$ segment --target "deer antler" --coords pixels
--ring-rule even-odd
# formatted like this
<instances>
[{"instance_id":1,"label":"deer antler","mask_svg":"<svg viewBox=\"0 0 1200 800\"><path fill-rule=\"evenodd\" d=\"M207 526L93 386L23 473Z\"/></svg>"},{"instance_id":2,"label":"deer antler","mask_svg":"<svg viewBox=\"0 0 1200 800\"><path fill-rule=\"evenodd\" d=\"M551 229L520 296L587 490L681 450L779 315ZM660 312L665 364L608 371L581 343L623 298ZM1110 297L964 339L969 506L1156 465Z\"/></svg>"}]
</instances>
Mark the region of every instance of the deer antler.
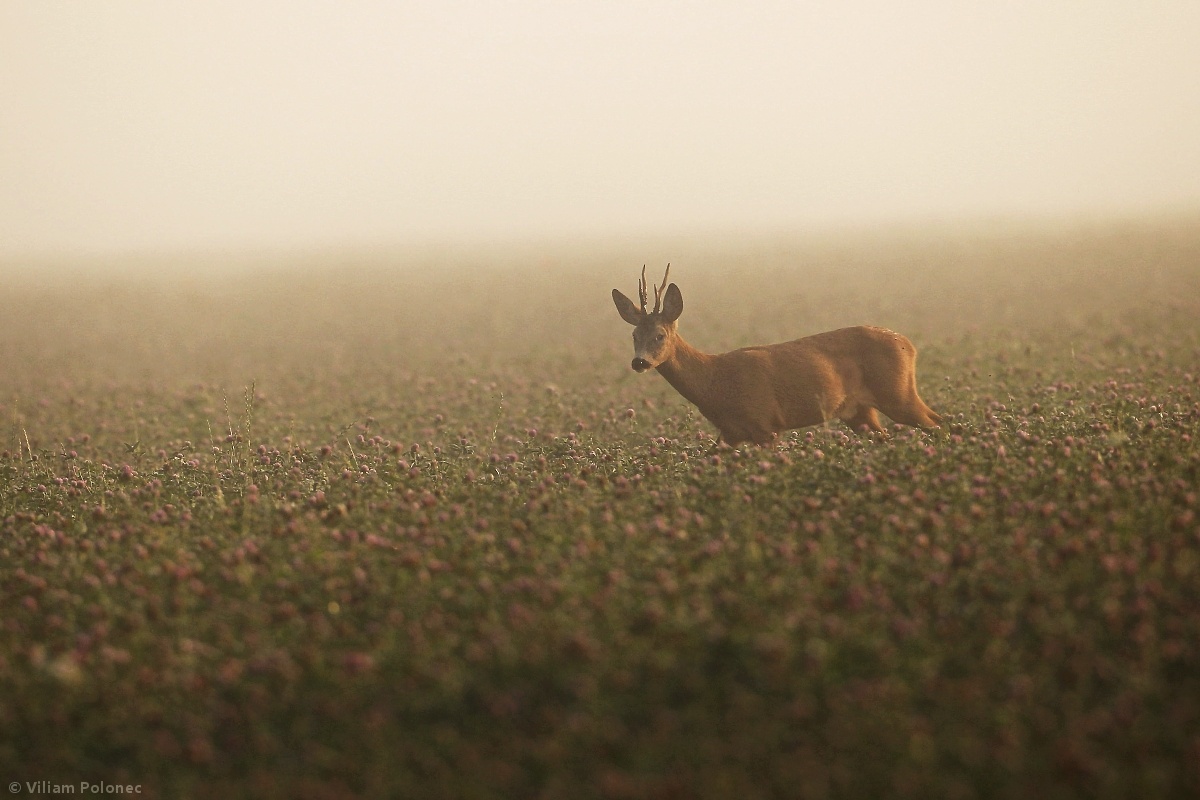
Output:
<instances>
[{"instance_id":1,"label":"deer antler","mask_svg":"<svg viewBox=\"0 0 1200 800\"><path fill-rule=\"evenodd\" d=\"M664 276L664 278L661 285L654 287L655 295L655 300L654 313L658 313L660 310L660 304L661 298L666 288L669 275L670 263L668 263Z\"/></svg>"},{"instance_id":2,"label":"deer antler","mask_svg":"<svg viewBox=\"0 0 1200 800\"><path fill-rule=\"evenodd\" d=\"M640 309L643 315L647 313L647 286L645 273L646 271L646 267L644 264L639 282Z\"/></svg>"}]
</instances>

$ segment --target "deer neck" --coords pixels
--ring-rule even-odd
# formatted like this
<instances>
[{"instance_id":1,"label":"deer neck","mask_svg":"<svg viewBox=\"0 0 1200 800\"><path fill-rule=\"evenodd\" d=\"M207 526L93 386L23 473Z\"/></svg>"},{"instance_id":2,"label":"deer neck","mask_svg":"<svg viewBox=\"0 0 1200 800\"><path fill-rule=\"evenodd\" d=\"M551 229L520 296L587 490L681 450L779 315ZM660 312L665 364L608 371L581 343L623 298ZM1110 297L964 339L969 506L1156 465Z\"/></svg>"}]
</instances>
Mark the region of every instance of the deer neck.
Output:
<instances>
[{"instance_id":1,"label":"deer neck","mask_svg":"<svg viewBox=\"0 0 1200 800\"><path fill-rule=\"evenodd\" d=\"M714 357L696 349L677 334L677 339L673 356L656 367L657 371L687 400L702 409L708 405L706 401L710 392L713 371L711 362Z\"/></svg>"}]
</instances>

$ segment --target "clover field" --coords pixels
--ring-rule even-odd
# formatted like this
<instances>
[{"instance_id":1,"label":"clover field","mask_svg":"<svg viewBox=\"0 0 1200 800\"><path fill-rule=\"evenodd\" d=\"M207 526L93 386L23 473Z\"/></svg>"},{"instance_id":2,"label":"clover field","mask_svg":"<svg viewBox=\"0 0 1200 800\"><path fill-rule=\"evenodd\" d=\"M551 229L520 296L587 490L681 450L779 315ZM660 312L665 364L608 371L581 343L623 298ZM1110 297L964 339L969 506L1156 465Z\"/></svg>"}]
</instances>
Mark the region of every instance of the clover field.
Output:
<instances>
[{"instance_id":1,"label":"clover field","mask_svg":"<svg viewBox=\"0 0 1200 800\"><path fill-rule=\"evenodd\" d=\"M150 260L101 274L11 268L0 298L0 775L10 782L139 784L143 797L736 798L1160 798L1200 795L1200 227L1179 223L881 233L844 238L616 243L572 250L564 244L297 259L241 272L222 259ZM712 352L866 322L895 328L917 343L922 397L948 420L946 430L867 437L836 425L793 432L772 448L715 448L715 431L656 375L631 373L629 332L607 296L613 287L632 293L643 261L655 280L668 259L686 302L680 330L694 345Z\"/></svg>"}]
</instances>

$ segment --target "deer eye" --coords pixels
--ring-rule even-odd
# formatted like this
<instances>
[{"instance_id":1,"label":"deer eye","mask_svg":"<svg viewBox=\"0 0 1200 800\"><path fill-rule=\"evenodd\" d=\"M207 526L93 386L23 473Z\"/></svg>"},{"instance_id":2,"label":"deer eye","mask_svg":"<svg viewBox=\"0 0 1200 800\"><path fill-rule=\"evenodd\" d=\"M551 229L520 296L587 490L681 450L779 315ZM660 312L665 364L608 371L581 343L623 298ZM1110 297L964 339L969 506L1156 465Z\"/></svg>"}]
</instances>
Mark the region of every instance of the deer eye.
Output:
<instances>
[{"instance_id":1,"label":"deer eye","mask_svg":"<svg viewBox=\"0 0 1200 800\"><path fill-rule=\"evenodd\" d=\"M661 333L658 333L655 338L655 342L661 342L665 339L665 335Z\"/></svg>"}]
</instances>

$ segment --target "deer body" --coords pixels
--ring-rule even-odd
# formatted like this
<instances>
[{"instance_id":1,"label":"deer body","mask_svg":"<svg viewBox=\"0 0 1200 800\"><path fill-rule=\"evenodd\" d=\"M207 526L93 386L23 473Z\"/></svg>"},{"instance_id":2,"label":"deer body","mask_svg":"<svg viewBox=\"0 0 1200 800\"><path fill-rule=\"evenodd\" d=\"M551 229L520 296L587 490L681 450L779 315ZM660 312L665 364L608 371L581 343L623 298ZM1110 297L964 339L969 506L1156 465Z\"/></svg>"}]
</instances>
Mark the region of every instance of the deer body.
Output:
<instances>
[{"instance_id":1,"label":"deer body","mask_svg":"<svg viewBox=\"0 0 1200 800\"><path fill-rule=\"evenodd\" d=\"M904 336L883 328L864 326L845 328L772 345L749 347L720 354L707 354L695 349L678 332L676 321L682 312L682 297L675 283L663 290L657 287L654 312L645 311L645 288L643 276L641 309L617 290L612 293L621 317L634 326L634 370L641 372L653 367L686 399L694 404L731 446L748 441L765 445L778 433L839 418L855 429L883 430L876 411L901 424L936 428L942 419L918 397L915 373L916 347Z\"/></svg>"}]
</instances>

